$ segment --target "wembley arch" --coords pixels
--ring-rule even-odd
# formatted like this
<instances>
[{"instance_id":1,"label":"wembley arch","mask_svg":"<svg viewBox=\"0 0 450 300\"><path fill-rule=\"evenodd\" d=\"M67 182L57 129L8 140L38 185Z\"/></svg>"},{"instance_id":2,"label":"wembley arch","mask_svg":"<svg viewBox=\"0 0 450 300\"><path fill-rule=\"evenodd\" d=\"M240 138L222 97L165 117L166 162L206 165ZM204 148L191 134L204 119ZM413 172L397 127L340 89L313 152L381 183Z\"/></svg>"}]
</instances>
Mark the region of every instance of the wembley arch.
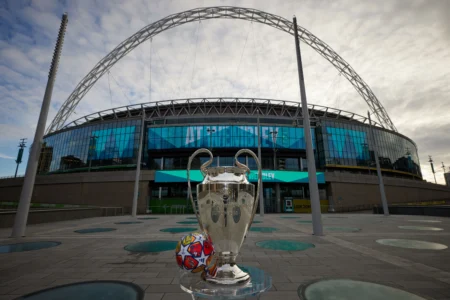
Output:
<instances>
[{"instance_id":1,"label":"wembley arch","mask_svg":"<svg viewBox=\"0 0 450 300\"><path fill-rule=\"evenodd\" d=\"M78 104L95 83L117 62L142 43L164 31L184 24L203 20L214 19L237 19L255 22L267 25L285 32L289 34L294 35L293 23L282 17L255 9L225 6L198 8L170 15L143 28L122 42L95 65L93 69L80 81L74 90L63 104L50 125L47 129L47 134L61 129ZM376 118L382 127L390 130L397 131L385 109L370 88L345 60L325 43L307 30L299 26L298 29L299 39L311 47L334 66L353 86L365 101L369 107L370 111Z\"/></svg>"}]
</instances>

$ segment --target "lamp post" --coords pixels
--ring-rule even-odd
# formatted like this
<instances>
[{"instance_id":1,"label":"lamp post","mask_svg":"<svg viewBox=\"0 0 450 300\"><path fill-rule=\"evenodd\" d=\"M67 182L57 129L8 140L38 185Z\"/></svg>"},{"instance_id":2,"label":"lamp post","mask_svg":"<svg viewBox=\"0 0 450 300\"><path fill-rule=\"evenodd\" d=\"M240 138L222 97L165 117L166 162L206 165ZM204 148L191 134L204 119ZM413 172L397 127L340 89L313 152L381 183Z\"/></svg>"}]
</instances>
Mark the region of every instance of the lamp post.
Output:
<instances>
[{"instance_id":1,"label":"lamp post","mask_svg":"<svg viewBox=\"0 0 450 300\"><path fill-rule=\"evenodd\" d=\"M370 154L369 150L368 143L363 143L361 144L363 148L365 161L367 165L368 169L369 176L370 174Z\"/></svg>"},{"instance_id":2,"label":"lamp post","mask_svg":"<svg viewBox=\"0 0 450 300\"><path fill-rule=\"evenodd\" d=\"M308 175L310 194L311 209L312 213L313 234L317 236L323 236L323 229L321 217L321 211L318 187L314 152L312 144L311 126L310 123L309 112L307 104L307 100L302 62L300 50L300 45L298 33L296 16L293 17L294 28L294 33L296 48L299 82L300 94L302 110L303 122L305 137L306 149L308 164Z\"/></svg>"},{"instance_id":3,"label":"lamp post","mask_svg":"<svg viewBox=\"0 0 450 300\"><path fill-rule=\"evenodd\" d=\"M277 168L276 157L277 148L276 147L277 133L279 132L275 131L271 131L270 134L272 135L273 155L273 162L274 170L278 169ZM276 197L276 212L279 213L280 211L281 200L280 199L280 187L279 183L276 183L275 185Z\"/></svg>"},{"instance_id":4,"label":"lamp post","mask_svg":"<svg viewBox=\"0 0 450 300\"><path fill-rule=\"evenodd\" d=\"M269 132L272 136L273 153L273 158L274 162L273 163L274 169L275 171L277 167L276 160L276 150L277 152L276 145L277 131L272 131L270 132Z\"/></svg>"},{"instance_id":5,"label":"lamp post","mask_svg":"<svg viewBox=\"0 0 450 300\"><path fill-rule=\"evenodd\" d=\"M210 139L210 144L209 142L210 146L210 150L212 153L212 133L213 133L217 130L208 128L207 131L209 133Z\"/></svg>"},{"instance_id":6,"label":"lamp post","mask_svg":"<svg viewBox=\"0 0 450 300\"><path fill-rule=\"evenodd\" d=\"M51 102L51 98L57 70L59 63L65 33L68 20L67 13L63 13L62 19L54 52L51 64L44 96L36 128L34 137L29 156L18 207L11 236L15 238L25 236L26 226L29 212L30 204L34 186L37 169L38 160L41 149L42 141L49 109Z\"/></svg>"},{"instance_id":7,"label":"lamp post","mask_svg":"<svg viewBox=\"0 0 450 300\"><path fill-rule=\"evenodd\" d=\"M258 144L257 142L258 150L258 158L262 167L262 163L261 144L261 134L260 119L259 114L260 116L260 111L258 107L257 110L257 130ZM261 183L259 189L259 201L260 217L263 217L264 215L264 209L265 209L264 205L263 190L264 192L263 186L263 182L261 179Z\"/></svg>"},{"instance_id":8,"label":"lamp post","mask_svg":"<svg viewBox=\"0 0 450 300\"><path fill-rule=\"evenodd\" d=\"M389 208L387 202L384 186L379 160L377 148L376 141L372 124L370 114L368 111L369 128L370 132L370 136L373 142L373 145L372 145L374 153L375 160L377 171L380 192L383 209L383 212L385 216L389 216Z\"/></svg>"},{"instance_id":9,"label":"lamp post","mask_svg":"<svg viewBox=\"0 0 450 300\"><path fill-rule=\"evenodd\" d=\"M89 155L89 163L88 172L92 171L91 170L92 158L92 152L95 151L96 147L96 141L98 137L96 136L91 136L90 138Z\"/></svg>"}]
</instances>

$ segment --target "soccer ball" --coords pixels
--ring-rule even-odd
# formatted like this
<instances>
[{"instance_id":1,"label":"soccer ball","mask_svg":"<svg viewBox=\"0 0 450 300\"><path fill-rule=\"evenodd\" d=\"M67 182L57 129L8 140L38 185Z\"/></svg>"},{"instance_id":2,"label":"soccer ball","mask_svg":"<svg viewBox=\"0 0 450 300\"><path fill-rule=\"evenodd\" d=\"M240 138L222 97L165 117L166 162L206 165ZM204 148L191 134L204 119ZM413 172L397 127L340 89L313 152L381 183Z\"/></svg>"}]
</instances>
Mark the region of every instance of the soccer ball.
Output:
<instances>
[{"instance_id":1,"label":"soccer ball","mask_svg":"<svg viewBox=\"0 0 450 300\"><path fill-rule=\"evenodd\" d=\"M178 265L181 269L189 271L193 273L197 273L203 271L214 270L215 264L211 265L212 260L213 258L214 250L212 242L210 238L202 233L195 232L184 236L182 238L178 243L175 250L176 256L176 260Z\"/></svg>"}]
</instances>

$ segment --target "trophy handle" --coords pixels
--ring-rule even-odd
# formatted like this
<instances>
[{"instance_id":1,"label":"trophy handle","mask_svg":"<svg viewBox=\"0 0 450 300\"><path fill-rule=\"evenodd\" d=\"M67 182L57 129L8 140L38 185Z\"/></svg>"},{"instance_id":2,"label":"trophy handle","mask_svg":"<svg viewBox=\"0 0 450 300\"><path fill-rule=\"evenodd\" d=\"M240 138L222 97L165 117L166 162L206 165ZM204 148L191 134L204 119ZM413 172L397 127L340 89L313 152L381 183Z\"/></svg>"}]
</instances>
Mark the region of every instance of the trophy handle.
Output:
<instances>
[{"instance_id":1,"label":"trophy handle","mask_svg":"<svg viewBox=\"0 0 450 300\"><path fill-rule=\"evenodd\" d=\"M259 203L259 198L260 190L262 179L262 170L260 162L258 158L253 151L252 151L248 149L241 149L236 153L235 158L235 162L238 167L245 169L247 173L250 173L250 169L246 165L239 162L237 158L242 154L245 153L249 154L254 158L258 168L258 184L257 189L254 206L253 207L252 214L248 229L250 229L254 217Z\"/></svg>"},{"instance_id":2,"label":"trophy handle","mask_svg":"<svg viewBox=\"0 0 450 300\"><path fill-rule=\"evenodd\" d=\"M194 157L201 153L205 153L209 154L210 158L208 161L201 165L200 170L203 176L206 176L207 170L206 172L206 167L208 167L213 161L213 154L208 149L203 148L196 150L189 158L187 168L187 173L188 191L189 197L191 201L192 207L198 221L201 230L204 231L203 225L200 221L199 214L197 210L196 209L193 197L191 188L190 175L190 169L192 161Z\"/></svg>"}]
</instances>

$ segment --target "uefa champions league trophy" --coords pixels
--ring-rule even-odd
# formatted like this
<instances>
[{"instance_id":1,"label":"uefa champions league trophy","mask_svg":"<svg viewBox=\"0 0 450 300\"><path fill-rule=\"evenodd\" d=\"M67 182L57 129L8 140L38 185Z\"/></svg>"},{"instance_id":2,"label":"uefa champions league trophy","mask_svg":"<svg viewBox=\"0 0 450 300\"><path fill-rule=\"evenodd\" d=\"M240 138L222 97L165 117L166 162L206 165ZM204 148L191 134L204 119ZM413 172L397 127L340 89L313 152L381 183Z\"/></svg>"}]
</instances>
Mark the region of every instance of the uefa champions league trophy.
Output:
<instances>
[{"instance_id":1,"label":"uefa champions league trophy","mask_svg":"<svg viewBox=\"0 0 450 300\"><path fill-rule=\"evenodd\" d=\"M250 279L250 275L239 268L236 263L236 258L255 215L258 203L261 180L261 165L255 153L247 149L240 149L234 157L236 166L208 167L213 162L213 154L206 148L196 150L189 158L187 169L188 193L201 229L211 237L214 247L217 271L215 276L206 271L202 273L202 278L208 282L223 285L230 285L247 283ZM207 162L201 165L200 170L204 177L203 181L197 185L197 202L194 201L191 190L190 175L190 167L194 157L202 153L208 153L210 158ZM258 186L255 192L255 186L248 181L246 174L250 173L250 169L244 164L238 162L237 158L244 153L249 154L255 159L258 169Z\"/></svg>"}]
</instances>

